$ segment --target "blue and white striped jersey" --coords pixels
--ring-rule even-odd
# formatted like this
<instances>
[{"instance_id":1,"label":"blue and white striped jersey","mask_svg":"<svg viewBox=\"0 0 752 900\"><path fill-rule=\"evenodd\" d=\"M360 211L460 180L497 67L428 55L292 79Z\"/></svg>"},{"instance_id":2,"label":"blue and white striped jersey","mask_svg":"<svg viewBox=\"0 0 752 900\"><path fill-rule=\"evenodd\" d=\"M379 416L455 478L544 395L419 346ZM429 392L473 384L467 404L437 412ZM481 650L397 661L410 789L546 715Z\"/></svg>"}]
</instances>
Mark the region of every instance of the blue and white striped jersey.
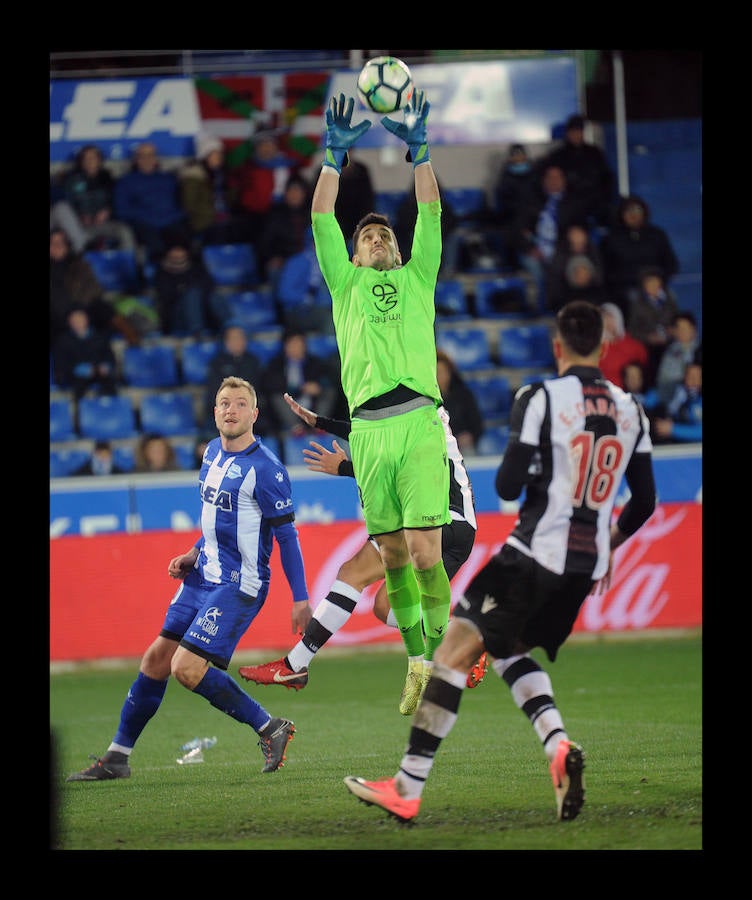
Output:
<instances>
[{"instance_id":1,"label":"blue and white striped jersey","mask_svg":"<svg viewBox=\"0 0 752 900\"><path fill-rule=\"evenodd\" d=\"M222 449L221 439L217 437L208 444L203 457L199 475L199 486L202 503L201 522L202 536L197 544L200 550L196 567L207 583L235 583L242 593L255 597L267 592L270 578L270 558L273 547L274 528L293 522L295 513L289 474L280 460L257 438L251 446L240 452L227 452Z\"/></svg>"}]
</instances>

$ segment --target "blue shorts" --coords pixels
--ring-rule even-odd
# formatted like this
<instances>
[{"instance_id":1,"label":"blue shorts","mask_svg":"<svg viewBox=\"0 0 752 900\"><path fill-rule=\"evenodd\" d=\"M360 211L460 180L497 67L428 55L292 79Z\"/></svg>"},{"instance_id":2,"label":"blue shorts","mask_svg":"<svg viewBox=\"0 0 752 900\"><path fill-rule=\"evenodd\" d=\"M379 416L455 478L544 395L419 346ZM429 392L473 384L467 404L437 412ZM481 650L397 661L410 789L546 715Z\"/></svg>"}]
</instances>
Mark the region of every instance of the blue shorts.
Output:
<instances>
[{"instance_id":1,"label":"blue shorts","mask_svg":"<svg viewBox=\"0 0 752 900\"><path fill-rule=\"evenodd\" d=\"M226 670L238 643L262 607L268 593L268 585L254 598L240 592L235 584L212 584L204 581L195 569L186 576L174 595L167 610L160 636L179 641L180 645L202 657L221 669Z\"/></svg>"}]
</instances>

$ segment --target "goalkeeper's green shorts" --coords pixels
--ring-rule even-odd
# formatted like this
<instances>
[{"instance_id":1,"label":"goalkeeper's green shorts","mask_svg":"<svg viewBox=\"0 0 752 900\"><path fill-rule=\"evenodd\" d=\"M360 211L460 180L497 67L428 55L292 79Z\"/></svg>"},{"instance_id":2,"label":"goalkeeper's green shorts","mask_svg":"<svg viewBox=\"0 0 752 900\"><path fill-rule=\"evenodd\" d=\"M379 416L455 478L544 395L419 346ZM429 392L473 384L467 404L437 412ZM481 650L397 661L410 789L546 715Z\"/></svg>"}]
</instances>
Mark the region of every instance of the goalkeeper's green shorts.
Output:
<instances>
[{"instance_id":1,"label":"goalkeeper's green shorts","mask_svg":"<svg viewBox=\"0 0 752 900\"><path fill-rule=\"evenodd\" d=\"M375 421L353 418L349 440L355 476L358 486L366 527L370 535L384 534L406 528L440 527L449 522L449 469L445 431L434 406L423 406L406 413Z\"/></svg>"}]
</instances>

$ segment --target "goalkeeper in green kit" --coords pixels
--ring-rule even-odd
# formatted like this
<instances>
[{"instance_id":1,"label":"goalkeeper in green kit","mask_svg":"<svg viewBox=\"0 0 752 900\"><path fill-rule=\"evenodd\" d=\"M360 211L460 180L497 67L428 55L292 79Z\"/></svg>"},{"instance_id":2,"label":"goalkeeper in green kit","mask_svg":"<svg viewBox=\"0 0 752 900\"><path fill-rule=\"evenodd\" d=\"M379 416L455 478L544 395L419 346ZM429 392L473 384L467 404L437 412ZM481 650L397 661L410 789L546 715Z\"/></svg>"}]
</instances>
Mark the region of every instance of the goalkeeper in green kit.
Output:
<instances>
[{"instance_id":1,"label":"goalkeeper in green kit","mask_svg":"<svg viewBox=\"0 0 752 900\"><path fill-rule=\"evenodd\" d=\"M326 151L312 201L312 227L319 266L332 297L333 320L341 361L341 379L351 418L350 449L367 531L377 543L384 565L387 594L408 653L408 672L399 707L403 715L413 714L430 675L434 651L444 637L450 613L451 588L442 559L442 526L450 521L448 501L449 472L445 434L436 409L443 402L437 383L434 326L434 294L442 254L440 198L427 144L426 121L430 107L421 91L415 91L399 122L384 117L382 125L406 143L413 167L418 211L410 261L404 265L388 217L369 212L355 227L352 260L334 213L342 167L347 164L347 152L372 124L368 121L351 126L354 98L334 97L327 112Z\"/></svg>"}]
</instances>

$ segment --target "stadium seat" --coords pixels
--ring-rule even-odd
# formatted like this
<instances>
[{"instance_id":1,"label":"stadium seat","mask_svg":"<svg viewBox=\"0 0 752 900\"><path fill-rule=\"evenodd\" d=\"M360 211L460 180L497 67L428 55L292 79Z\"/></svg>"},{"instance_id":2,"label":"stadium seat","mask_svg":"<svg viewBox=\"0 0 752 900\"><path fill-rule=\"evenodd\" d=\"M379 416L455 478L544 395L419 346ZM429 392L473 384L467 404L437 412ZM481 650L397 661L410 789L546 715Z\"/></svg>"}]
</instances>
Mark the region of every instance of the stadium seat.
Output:
<instances>
[{"instance_id":1,"label":"stadium seat","mask_svg":"<svg viewBox=\"0 0 752 900\"><path fill-rule=\"evenodd\" d=\"M466 375L464 379L476 398L479 408L484 419L496 419L508 417L513 396L509 380L506 376L498 374L488 375Z\"/></svg>"},{"instance_id":2,"label":"stadium seat","mask_svg":"<svg viewBox=\"0 0 752 900\"><path fill-rule=\"evenodd\" d=\"M272 358L281 352L282 348L281 330L267 335L257 335L249 339L248 344L248 350L256 356L260 363L264 366L268 365Z\"/></svg>"},{"instance_id":3,"label":"stadium seat","mask_svg":"<svg viewBox=\"0 0 752 900\"><path fill-rule=\"evenodd\" d=\"M174 447L177 461L181 470L189 471L197 468L194 453L194 449L191 445L184 443L175 443Z\"/></svg>"},{"instance_id":4,"label":"stadium seat","mask_svg":"<svg viewBox=\"0 0 752 900\"><path fill-rule=\"evenodd\" d=\"M553 355L550 334L548 327L544 325L532 325L528 326L510 326L501 329L499 333L499 348L500 364L507 367L518 368L545 368L553 365Z\"/></svg>"},{"instance_id":5,"label":"stadium seat","mask_svg":"<svg viewBox=\"0 0 752 900\"><path fill-rule=\"evenodd\" d=\"M113 460L115 465L124 472L132 472L135 468L135 457L134 446L131 444L122 444L124 445L113 446Z\"/></svg>"},{"instance_id":6,"label":"stadium seat","mask_svg":"<svg viewBox=\"0 0 752 900\"><path fill-rule=\"evenodd\" d=\"M523 279L516 277L486 279L475 283L475 313L477 318L518 318L527 316L529 312L526 296L526 285Z\"/></svg>"},{"instance_id":7,"label":"stadium seat","mask_svg":"<svg viewBox=\"0 0 752 900\"><path fill-rule=\"evenodd\" d=\"M62 448L64 449L50 450L50 478L68 477L87 462L91 455L87 450L72 448Z\"/></svg>"},{"instance_id":8,"label":"stadium seat","mask_svg":"<svg viewBox=\"0 0 752 900\"><path fill-rule=\"evenodd\" d=\"M97 278L105 292L133 293L139 291L140 279L138 265L134 251L119 249L86 251L83 256L91 266Z\"/></svg>"},{"instance_id":9,"label":"stadium seat","mask_svg":"<svg viewBox=\"0 0 752 900\"><path fill-rule=\"evenodd\" d=\"M471 188L447 188L443 189L443 196L446 201L452 208L458 218L463 219L472 218L482 211L486 205L485 191L481 188Z\"/></svg>"},{"instance_id":10,"label":"stadium seat","mask_svg":"<svg viewBox=\"0 0 752 900\"><path fill-rule=\"evenodd\" d=\"M114 396L84 397L79 402L79 431L82 438L112 440L132 438L137 435L135 411L130 399L124 395Z\"/></svg>"},{"instance_id":11,"label":"stadium seat","mask_svg":"<svg viewBox=\"0 0 752 900\"><path fill-rule=\"evenodd\" d=\"M51 398L50 403L50 442L55 442L72 440L76 438L73 416L73 408L71 402L66 399L55 400Z\"/></svg>"},{"instance_id":12,"label":"stadium seat","mask_svg":"<svg viewBox=\"0 0 752 900\"><path fill-rule=\"evenodd\" d=\"M445 328L438 331L436 339L437 347L446 352L450 356L461 371L492 367L494 364L491 358L488 338L485 330L479 327L472 327L467 329L453 328Z\"/></svg>"},{"instance_id":13,"label":"stadium seat","mask_svg":"<svg viewBox=\"0 0 752 900\"><path fill-rule=\"evenodd\" d=\"M500 455L505 451L509 438L509 427L505 425L485 429L477 443L476 448L478 455Z\"/></svg>"},{"instance_id":14,"label":"stadium seat","mask_svg":"<svg viewBox=\"0 0 752 900\"><path fill-rule=\"evenodd\" d=\"M435 306L437 315L443 320L454 320L471 318L466 294L461 282L455 278L437 281L435 293Z\"/></svg>"},{"instance_id":15,"label":"stadium seat","mask_svg":"<svg viewBox=\"0 0 752 900\"><path fill-rule=\"evenodd\" d=\"M306 334L306 345L309 352L313 355L325 360L331 360L339 363L338 347L335 335L331 334L313 333Z\"/></svg>"},{"instance_id":16,"label":"stadium seat","mask_svg":"<svg viewBox=\"0 0 752 900\"><path fill-rule=\"evenodd\" d=\"M197 341L183 344L180 359L181 363L182 383L188 385L205 385L209 362L217 354L219 347L217 341Z\"/></svg>"},{"instance_id":17,"label":"stadium seat","mask_svg":"<svg viewBox=\"0 0 752 900\"><path fill-rule=\"evenodd\" d=\"M274 327L279 324L276 305L272 293L265 291L246 291L228 294L225 298L229 307L231 320L242 326L249 333L265 328Z\"/></svg>"},{"instance_id":18,"label":"stadium seat","mask_svg":"<svg viewBox=\"0 0 752 900\"><path fill-rule=\"evenodd\" d=\"M556 377L556 373L552 370L546 369L542 369L535 372L525 374L520 381L520 387L547 379Z\"/></svg>"},{"instance_id":19,"label":"stadium seat","mask_svg":"<svg viewBox=\"0 0 752 900\"><path fill-rule=\"evenodd\" d=\"M394 225L399 207L406 195L405 191L391 191L389 192L376 192L375 197L375 211L380 214L388 217ZM345 239L349 241L352 235L345 235Z\"/></svg>"},{"instance_id":20,"label":"stadium seat","mask_svg":"<svg viewBox=\"0 0 752 900\"><path fill-rule=\"evenodd\" d=\"M282 438L282 447L283 461L286 466L291 466L296 465L301 466L305 465L304 457L302 453L303 449L311 449L309 441L314 440L321 442L321 435L316 435L311 433L308 433L298 436L287 435Z\"/></svg>"},{"instance_id":21,"label":"stadium seat","mask_svg":"<svg viewBox=\"0 0 752 900\"><path fill-rule=\"evenodd\" d=\"M253 245L247 243L235 244L205 245L202 250L203 261L215 282L218 286L240 287L254 287L258 282L258 270L256 253Z\"/></svg>"},{"instance_id":22,"label":"stadium seat","mask_svg":"<svg viewBox=\"0 0 752 900\"><path fill-rule=\"evenodd\" d=\"M140 407L140 422L142 431L164 436L183 435L193 435L197 433L197 428L193 406L193 401L190 395L173 392L156 392L143 397Z\"/></svg>"},{"instance_id":23,"label":"stadium seat","mask_svg":"<svg viewBox=\"0 0 752 900\"><path fill-rule=\"evenodd\" d=\"M128 386L153 388L178 386L179 382L177 359L176 351L172 345L159 343L137 347L126 347L123 352L122 367L123 379Z\"/></svg>"}]
</instances>

